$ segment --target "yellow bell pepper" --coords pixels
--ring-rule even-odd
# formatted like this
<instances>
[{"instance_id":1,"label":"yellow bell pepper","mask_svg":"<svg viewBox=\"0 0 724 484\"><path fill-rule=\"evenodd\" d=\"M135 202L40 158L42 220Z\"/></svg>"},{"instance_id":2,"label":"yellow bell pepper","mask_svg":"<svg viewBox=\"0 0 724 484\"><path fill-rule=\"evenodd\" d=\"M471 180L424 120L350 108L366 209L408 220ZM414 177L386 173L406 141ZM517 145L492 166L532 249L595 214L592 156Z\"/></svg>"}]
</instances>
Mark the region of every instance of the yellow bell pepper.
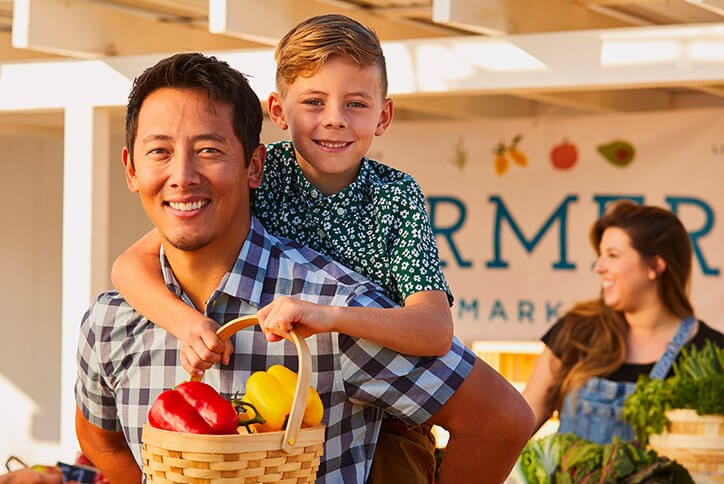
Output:
<instances>
[{"instance_id":1,"label":"yellow bell pepper","mask_svg":"<svg viewBox=\"0 0 724 484\"><path fill-rule=\"evenodd\" d=\"M274 365L266 371L257 371L250 376L246 384L246 392L242 400L253 405L265 422L251 424L257 432L266 432L282 430L285 425L292 406L297 377L296 373L281 365ZM324 411L321 399L315 389L310 386L310 391L307 400L303 422L303 427L319 425Z\"/></svg>"},{"instance_id":2,"label":"yellow bell pepper","mask_svg":"<svg viewBox=\"0 0 724 484\"><path fill-rule=\"evenodd\" d=\"M302 423L302 427L312 427L320 424L323 416L323 405L320 397L314 387L310 385ZM284 366L280 365L274 365L266 371L275 376L286 390L293 398L297 382L297 374Z\"/></svg>"}]
</instances>

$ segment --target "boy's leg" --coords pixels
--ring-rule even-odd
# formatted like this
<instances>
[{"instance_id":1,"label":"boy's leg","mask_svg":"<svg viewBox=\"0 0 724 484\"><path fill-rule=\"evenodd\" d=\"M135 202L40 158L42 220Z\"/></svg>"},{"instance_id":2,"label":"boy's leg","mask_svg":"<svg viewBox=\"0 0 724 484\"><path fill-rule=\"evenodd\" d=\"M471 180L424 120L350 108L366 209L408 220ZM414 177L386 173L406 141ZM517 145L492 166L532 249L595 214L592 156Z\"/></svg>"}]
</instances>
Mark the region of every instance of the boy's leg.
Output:
<instances>
[{"instance_id":1,"label":"boy's leg","mask_svg":"<svg viewBox=\"0 0 724 484\"><path fill-rule=\"evenodd\" d=\"M420 426L410 427L400 420L386 417L383 421L373 460L370 476L368 483L375 484L393 483L398 484L408 484L433 483L435 471L435 440L431 430L432 424L424 424Z\"/></svg>"}]
</instances>

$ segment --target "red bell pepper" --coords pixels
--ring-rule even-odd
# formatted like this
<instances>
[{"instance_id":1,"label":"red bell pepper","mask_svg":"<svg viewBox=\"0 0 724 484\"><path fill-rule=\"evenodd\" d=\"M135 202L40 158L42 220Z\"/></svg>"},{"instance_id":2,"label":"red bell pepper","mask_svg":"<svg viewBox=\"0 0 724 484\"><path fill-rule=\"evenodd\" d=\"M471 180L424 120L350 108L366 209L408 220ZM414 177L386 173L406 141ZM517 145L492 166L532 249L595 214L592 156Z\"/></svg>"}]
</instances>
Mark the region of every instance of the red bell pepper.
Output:
<instances>
[{"instance_id":1,"label":"red bell pepper","mask_svg":"<svg viewBox=\"0 0 724 484\"><path fill-rule=\"evenodd\" d=\"M237 412L231 402L220 396L213 387L205 383L197 381L190 381L179 384L176 388L168 390L160 394L149 411L148 418L150 425L154 427L167 430L200 434L235 434L237 427Z\"/></svg>"}]
</instances>

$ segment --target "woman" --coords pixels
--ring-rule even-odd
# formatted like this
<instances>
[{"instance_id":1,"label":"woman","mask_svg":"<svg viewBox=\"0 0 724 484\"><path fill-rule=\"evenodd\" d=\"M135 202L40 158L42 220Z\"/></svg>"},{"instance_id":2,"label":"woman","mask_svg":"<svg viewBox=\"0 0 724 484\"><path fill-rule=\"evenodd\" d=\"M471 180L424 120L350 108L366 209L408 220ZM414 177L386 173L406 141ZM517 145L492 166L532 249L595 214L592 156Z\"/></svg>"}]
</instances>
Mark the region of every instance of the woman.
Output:
<instances>
[{"instance_id":1,"label":"woman","mask_svg":"<svg viewBox=\"0 0 724 484\"><path fill-rule=\"evenodd\" d=\"M535 413L537 429L558 409L560 422L559 433L572 432L588 440L603 444L611 442L614 436L627 440L634 440L633 429L620 418L625 398L633 391L638 375L647 374L654 378L665 378L672 375L672 366L679 354L682 345L690 344L701 347L708 338L720 345L724 344L724 335L693 317L693 309L687 295L691 272L692 250L687 233L678 218L671 211L651 206L640 206L628 201L616 202L592 227L590 235L591 242L598 254L594 269L601 279L601 299L578 304L552 327L542 338L546 346L535 367L523 394Z\"/></svg>"}]
</instances>

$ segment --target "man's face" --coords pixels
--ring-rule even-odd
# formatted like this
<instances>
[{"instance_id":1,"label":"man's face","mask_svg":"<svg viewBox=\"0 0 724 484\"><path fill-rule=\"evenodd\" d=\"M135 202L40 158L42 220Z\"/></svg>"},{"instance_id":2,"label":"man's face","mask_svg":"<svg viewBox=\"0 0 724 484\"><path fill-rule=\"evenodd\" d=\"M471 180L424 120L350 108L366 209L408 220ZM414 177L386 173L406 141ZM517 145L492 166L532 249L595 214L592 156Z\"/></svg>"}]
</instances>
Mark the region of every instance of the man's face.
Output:
<instances>
[{"instance_id":1,"label":"man's face","mask_svg":"<svg viewBox=\"0 0 724 484\"><path fill-rule=\"evenodd\" d=\"M195 251L207 247L216 249L233 248L244 238L249 226L249 189L260 186L264 155L264 147L257 147L247 167L242 144L234 132L232 118L232 106L228 103L211 103L205 91L190 89L164 88L153 92L143 101L138 117L136 141L133 147L133 164L126 148L122 151L128 186L132 192L138 192L144 208L164 240L177 249L184 251Z\"/></svg>"}]
</instances>

